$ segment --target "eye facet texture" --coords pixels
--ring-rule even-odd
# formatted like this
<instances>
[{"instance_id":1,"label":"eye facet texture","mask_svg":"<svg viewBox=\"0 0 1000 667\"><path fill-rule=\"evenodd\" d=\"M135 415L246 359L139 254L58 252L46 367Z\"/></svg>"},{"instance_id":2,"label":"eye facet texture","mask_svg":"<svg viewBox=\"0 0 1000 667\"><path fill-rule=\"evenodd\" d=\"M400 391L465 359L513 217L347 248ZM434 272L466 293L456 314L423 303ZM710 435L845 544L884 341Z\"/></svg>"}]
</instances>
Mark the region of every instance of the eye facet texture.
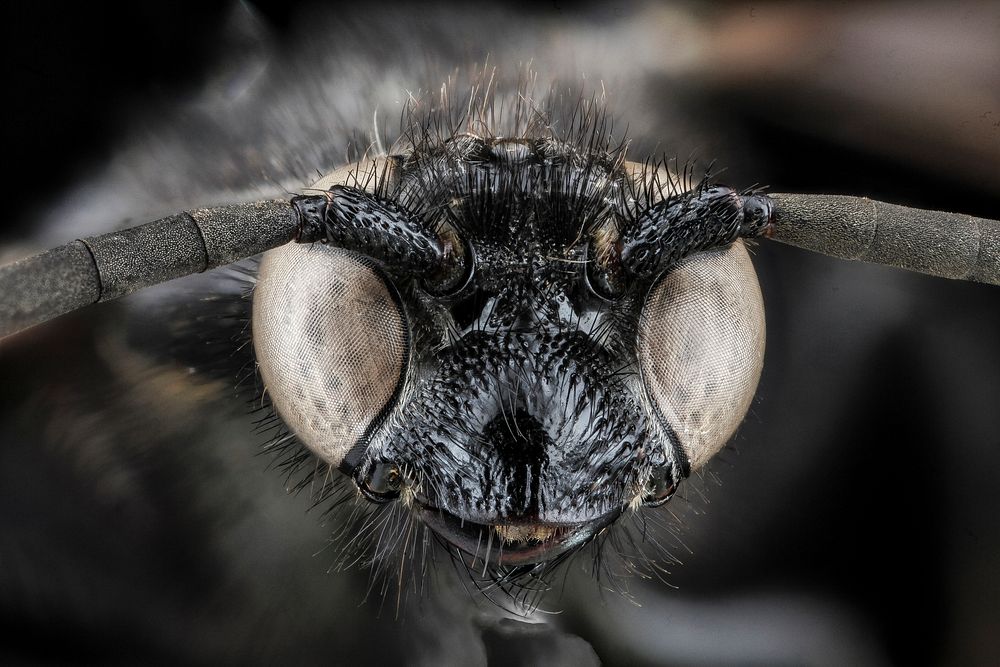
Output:
<instances>
[{"instance_id":1,"label":"eye facet texture","mask_svg":"<svg viewBox=\"0 0 1000 667\"><path fill-rule=\"evenodd\" d=\"M738 241L726 248L698 253L683 259L650 292L643 310L638 343L639 362L646 390L661 419L673 429L690 461L692 470L698 469L725 445L746 414L760 378L765 344L765 327L762 297L754 269L743 243Z\"/></svg>"},{"instance_id":2,"label":"eye facet texture","mask_svg":"<svg viewBox=\"0 0 1000 667\"><path fill-rule=\"evenodd\" d=\"M371 261L350 252L318 244L304 245L292 243L264 254L253 296L253 337L257 361L269 398L286 424L311 451L332 466L339 466L352 447L357 444L389 405L401 383L408 353L408 331L405 315L393 290L377 271Z\"/></svg>"}]
</instances>

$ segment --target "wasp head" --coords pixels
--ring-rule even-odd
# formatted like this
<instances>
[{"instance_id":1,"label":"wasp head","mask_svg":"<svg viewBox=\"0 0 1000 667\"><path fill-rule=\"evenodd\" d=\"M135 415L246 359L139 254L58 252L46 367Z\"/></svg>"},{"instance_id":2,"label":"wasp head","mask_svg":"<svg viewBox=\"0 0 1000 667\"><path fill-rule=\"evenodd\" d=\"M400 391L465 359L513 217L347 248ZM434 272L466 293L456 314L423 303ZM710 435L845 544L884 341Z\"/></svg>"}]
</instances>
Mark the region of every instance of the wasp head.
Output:
<instances>
[{"instance_id":1,"label":"wasp head","mask_svg":"<svg viewBox=\"0 0 1000 667\"><path fill-rule=\"evenodd\" d=\"M677 228L718 214L736 196L725 188L685 187L653 166L626 162L623 145L598 142L594 128L571 141L550 135L509 137L463 133L411 142L407 149L322 183L321 219L341 247L290 245L265 255L254 297L254 338L260 371L276 411L312 453L353 479L361 496L372 503L397 503L448 545L491 566L521 566L551 561L588 543L626 513L666 502L685 477L725 443L746 411L760 372L763 326L757 282L740 242L672 259L669 266L653 272L628 271L628 258L649 267L649 227ZM346 240L379 253L343 250Z\"/></svg>"}]
</instances>

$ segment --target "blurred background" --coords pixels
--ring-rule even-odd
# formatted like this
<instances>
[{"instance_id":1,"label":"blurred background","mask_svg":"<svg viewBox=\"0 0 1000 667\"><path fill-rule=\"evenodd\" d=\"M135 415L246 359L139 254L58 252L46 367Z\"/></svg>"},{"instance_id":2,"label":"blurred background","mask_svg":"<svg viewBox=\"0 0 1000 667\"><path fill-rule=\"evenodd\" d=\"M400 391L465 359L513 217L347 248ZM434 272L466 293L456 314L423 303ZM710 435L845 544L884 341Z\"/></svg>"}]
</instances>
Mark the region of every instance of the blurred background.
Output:
<instances>
[{"instance_id":1,"label":"blurred background","mask_svg":"<svg viewBox=\"0 0 1000 667\"><path fill-rule=\"evenodd\" d=\"M0 343L0 612L3 662L248 662L455 664L997 664L1000 646L1000 290L816 256L764 242L754 250L768 315L768 352L758 398L732 445L664 511L656 538L681 560L664 582L630 578L626 597L573 564L530 618L516 618L467 593L447 562L438 567L429 593L410 596L401 612L367 592L367 572L326 573L333 559L323 555L331 530L306 494L285 495L281 472L269 470L243 396L235 396L231 350L206 342L223 306L204 298L238 288L199 276L61 319ZM633 160L661 152L715 166L723 183L782 191L862 195L914 206L1000 218L1000 7L996 2L492 3L475 6L389 4L338 9L299 3L204 4L183 9L149 4L102 14L88 7L5 6L0 20L7 98L2 127L9 196L0 235L0 261L184 208L295 191L346 159L351 138L366 137L374 123L393 128L407 93L434 90L449 75L488 61L510 75L529 62L541 81L603 89L620 128L628 125Z\"/></svg>"}]
</instances>

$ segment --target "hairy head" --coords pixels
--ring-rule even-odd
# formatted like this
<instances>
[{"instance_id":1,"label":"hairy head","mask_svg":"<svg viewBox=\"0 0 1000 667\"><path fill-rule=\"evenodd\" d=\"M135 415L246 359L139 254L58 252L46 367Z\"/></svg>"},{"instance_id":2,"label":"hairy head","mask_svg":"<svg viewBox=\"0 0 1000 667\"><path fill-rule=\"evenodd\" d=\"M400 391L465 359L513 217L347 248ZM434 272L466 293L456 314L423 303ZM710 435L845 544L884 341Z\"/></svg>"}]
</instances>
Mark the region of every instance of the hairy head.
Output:
<instances>
[{"instance_id":1,"label":"hairy head","mask_svg":"<svg viewBox=\"0 0 1000 667\"><path fill-rule=\"evenodd\" d=\"M473 91L458 112L445 93L428 109L411 110L390 154L367 159L318 183L330 205L323 218L333 235L352 234L380 250L377 257L320 244L279 248L264 255L252 306L255 348L266 390L278 413L312 456L351 479L364 503L397 505L407 518L398 525L432 532L442 543L503 576L563 559L604 532L623 515L664 504L687 476L724 446L748 408L761 369L764 319L757 280L741 242L729 237L693 244L693 218L717 217L722 229L739 228L739 194L671 174L665 163L626 161L627 141L616 139L599 100L580 98L569 111L557 116L554 94L533 103L523 90L509 99L488 89ZM649 250L628 240L661 228L682 236ZM647 261L653 251L670 255L654 272L630 270L630 256ZM413 257L432 257L433 268L414 269Z\"/></svg>"}]
</instances>

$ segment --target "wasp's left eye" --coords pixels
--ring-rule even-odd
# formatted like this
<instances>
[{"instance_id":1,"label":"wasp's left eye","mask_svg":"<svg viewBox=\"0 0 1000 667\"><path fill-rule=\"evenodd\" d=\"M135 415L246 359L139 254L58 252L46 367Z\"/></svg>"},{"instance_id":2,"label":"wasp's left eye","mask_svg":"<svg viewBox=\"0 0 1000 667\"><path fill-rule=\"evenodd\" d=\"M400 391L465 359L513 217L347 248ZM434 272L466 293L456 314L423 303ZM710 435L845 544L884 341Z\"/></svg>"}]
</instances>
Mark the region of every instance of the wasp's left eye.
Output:
<instances>
[{"instance_id":1,"label":"wasp's left eye","mask_svg":"<svg viewBox=\"0 0 1000 667\"><path fill-rule=\"evenodd\" d=\"M651 507L657 507L666 503L673 495L676 490L676 485L670 466L661 466L654 469L646 485L642 501L644 506Z\"/></svg>"}]
</instances>

